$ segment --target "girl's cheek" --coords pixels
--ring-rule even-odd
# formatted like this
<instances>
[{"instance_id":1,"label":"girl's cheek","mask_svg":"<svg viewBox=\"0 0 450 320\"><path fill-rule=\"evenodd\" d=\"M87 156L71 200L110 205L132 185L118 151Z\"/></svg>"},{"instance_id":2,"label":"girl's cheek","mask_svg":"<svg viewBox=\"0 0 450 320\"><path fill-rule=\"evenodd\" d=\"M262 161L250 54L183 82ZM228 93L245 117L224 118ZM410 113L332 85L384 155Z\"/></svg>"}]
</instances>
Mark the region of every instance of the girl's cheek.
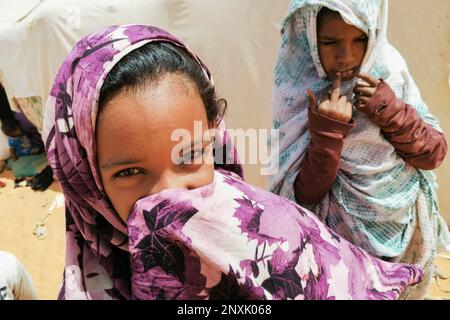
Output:
<instances>
[{"instance_id":1,"label":"girl's cheek","mask_svg":"<svg viewBox=\"0 0 450 320\"><path fill-rule=\"evenodd\" d=\"M126 221L126 219L129 215L135 204L140 198L144 196L143 191L132 187L125 188L122 182L118 184L110 182L104 185L106 194L108 197L115 210L124 221Z\"/></svg>"},{"instance_id":2,"label":"girl's cheek","mask_svg":"<svg viewBox=\"0 0 450 320\"><path fill-rule=\"evenodd\" d=\"M115 200L117 201L112 201L114 207L116 211L119 215L125 222L132 211L136 202L143 197L140 197L122 192L122 193L118 194Z\"/></svg>"},{"instance_id":3,"label":"girl's cheek","mask_svg":"<svg viewBox=\"0 0 450 320\"><path fill-rule=\"evenodd\" d=\"M212 164L205 164L205 167L203 172L202 183L197 187L201 187L212 183L214 179L214 165Z\"/></svg>"}]
</instances>

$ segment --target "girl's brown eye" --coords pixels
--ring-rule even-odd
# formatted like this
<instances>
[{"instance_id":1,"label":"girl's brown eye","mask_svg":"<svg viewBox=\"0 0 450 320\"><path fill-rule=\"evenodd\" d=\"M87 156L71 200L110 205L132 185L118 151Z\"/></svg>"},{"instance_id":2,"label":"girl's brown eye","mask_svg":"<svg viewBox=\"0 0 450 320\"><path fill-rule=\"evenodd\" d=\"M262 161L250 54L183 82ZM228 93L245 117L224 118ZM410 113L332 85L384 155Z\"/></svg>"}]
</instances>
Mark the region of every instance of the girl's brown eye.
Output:
<instances>
[{"instance_id":1,"label":"girl's brown eye","mask_svg":"<svg viewBox=\"0 0 450 320\"><path fill-rule=\"evenodd\" d=\"M194 150L183 155L181 159L180 160L180 165L191 164L193 164L195 160L202 156L204 152L204 149L196 149L198 150Z\"/></svg>"},{"instance_id":2,"label":"girl's brown eye","mask_svg":"<svg viewBox=\"0 0 450 320\"><path fill-rule=\"evenodd\" d=\"M134 176L143 172L140 169L136 168L128 168L123 170L122 170L115 174L114 177L116 177L120 178Z\"/></svg>"},{"instance_id":3,"label":"girl's brown eye","mask_svg":"<svg viewBox=\"0 0 450 320\"><path fill-rule=\"evenodd\" d=\"M324 45L331 45L336 43L336 41L332 40L320 40L320 43Z\"/></svg>"}]
</instances>

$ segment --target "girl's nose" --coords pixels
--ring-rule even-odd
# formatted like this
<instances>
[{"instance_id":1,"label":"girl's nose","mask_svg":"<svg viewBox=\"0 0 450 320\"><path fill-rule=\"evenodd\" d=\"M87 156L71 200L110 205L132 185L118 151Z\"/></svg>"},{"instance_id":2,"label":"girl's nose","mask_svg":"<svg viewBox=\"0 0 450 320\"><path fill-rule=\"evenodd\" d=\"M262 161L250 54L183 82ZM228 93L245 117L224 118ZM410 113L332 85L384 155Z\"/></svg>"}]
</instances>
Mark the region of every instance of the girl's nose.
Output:
<instances>
[{"instance_id":1,"label":"girl's nose","mask_svg":"<svg viewBox=\"0 0 450 320\"><path fill-rule=\"evenodd\" d=\"M338 50L336 58L337 62L343 67L347 67L351 65L353 60L355 56L353 51L354 51L352 47L350 46L341 46Z\"/></svg>"},{"instance_id":2,"label":"girl's nose","mask_svg":"<svg viewBox=\"0 0 450 320\"><path fill-rule=\"evenodd\" d=\"M190 181L193 180L189 175L184 175L175 173L170 171L171 172L166 172L162 174L152 189L152 193L157 193L169 189L180 189L189 190L194 188L195 181Z\"/></svg>"}]
</instances>

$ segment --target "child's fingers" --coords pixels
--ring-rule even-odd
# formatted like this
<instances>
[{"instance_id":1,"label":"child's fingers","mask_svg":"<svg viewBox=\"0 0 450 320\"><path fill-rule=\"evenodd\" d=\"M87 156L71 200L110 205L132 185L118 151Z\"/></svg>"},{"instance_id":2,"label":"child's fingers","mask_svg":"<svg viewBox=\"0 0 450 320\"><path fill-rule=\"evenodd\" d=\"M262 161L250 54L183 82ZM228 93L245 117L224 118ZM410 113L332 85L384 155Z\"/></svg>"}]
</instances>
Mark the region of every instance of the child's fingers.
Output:
<instances>
[{"instance_id":1,"label":"child's fingers","mask_svg":"<svg viewBox=\"0 0 450 320\"><path fill-rule=\"evenodd\" d=\"M362 80L363 80L369 84L371 86L376 87L380 81L377 79L376 79L370 75L363 73L359 73L354 76Z\"/></svg>"},{"instance_id":2,"label":"child's fingers","mask_svg":"<svg viewBox=\"0 0 450 320\"><path fill-rule=\"evenodd\" d=\"M308 97L309 108L314 111L317 109L317 99L314 94L311 90L307 90L306 93L306 94Z\"/></svg>"},{"instance_id":3,"label":"child's fingers","mask_svg":"<svg viewBox=\"0 0 450 320\"><path fill-rule=\"evenodd\" d=\"M370 84L363 80L359 80L357 81L355 86L361 86L368 87L372 87Z\"/></svg>"},{"instance_id":4,"label":"child's fingers","mask_svg":"<svg viewBox=\"0 0 450 320\"><path fill-rule=\"evenodd\" d=\"M339 99L340 95L341 79L341 73L339 72L336 73L336 77L333 81L331 94L330 101L333 103L337 103Z\"/></svg>"},{"instance_id":5,"label":"child's fingers","mask_svg":"<svg viewBox=\"0 0 450 320\"><path fill-rule=\"evenodd\" d=\"M345 106L347 102L347 97L345 96L341 96L338 101L338 108L339 106L342 110L345 109Z\"/></svg>"},{"instance_id":6,"label":"child's fingers","mask_svg":"<svg viewBox=\"0 0 450 320\"><path fill-rule=\"evenodd\" d=\"M361 103L366 104L370 101L371 97L364 96L360 95L355 95L354 99L356 103L357 102Z\"/></svg>"},{"instance_id":7,"label":"child's fingers","mask_svg":"<svg viewBox=\"0 0 450 320\"><path fill-rule=\"evenodd\" d=\"M349 119L351 119L353 110L353 107L351 103L350 102L346 102L346 113L349 117Z\"/></svg>"},{"instance_id":8,"label":"child's fingers","mask_svg":"<svg viewBox=\"0 0 450 320\"><path fill-rule=\"evenodd\" d=\"M355 88L354 86L353 93L354 93L358 95L368 96L372 96L373 95L375 90L374 89L373 87L368 87L356 86Z\"/></svg>"},{"instance_id":9,"label":"child's fingers","mask_svg":"<svg viewBox=\"0 0 450 320\"><path fill-rule=\"evenodd\" d=\"M346 123L349 122L352 116L352 106L348 101L346 96L341 96L338 101L337 109L339 116L338 120Z\"/></svg>"}]
</instances>

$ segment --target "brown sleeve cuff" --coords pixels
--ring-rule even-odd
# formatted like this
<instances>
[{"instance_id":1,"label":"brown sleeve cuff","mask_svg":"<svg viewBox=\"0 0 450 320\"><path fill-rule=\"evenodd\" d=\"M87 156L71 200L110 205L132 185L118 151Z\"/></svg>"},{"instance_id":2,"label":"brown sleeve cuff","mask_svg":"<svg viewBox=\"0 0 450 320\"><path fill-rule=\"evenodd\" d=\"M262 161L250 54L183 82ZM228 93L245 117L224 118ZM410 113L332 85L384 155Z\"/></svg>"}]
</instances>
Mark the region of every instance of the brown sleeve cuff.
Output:
<instances>
[{"instance_id":1,"label":"brown sleeve cuff","mask_svg":"<svg viewBox=\"0 0 450 320\"><path fill-rule=\"evenodd\" d=\"M394 92L386 82L381 81L372 97L366 105L357 109L365 114L375 123L381 128L384 136L394 147L399 155L408 163L417 168L428 170L434 169L442 163L447 151L447 145L444 135L429 125L421 119L414 108L395 96Z\"/></svg>"},{"instance_id":2,"label":"brown sleeve cuff","mask_svg":"<svg viewBox=\"0 0 450 320\"><path fill-rule=\"evenodd\" d=\"M364 113L370 117L368 118L372 118L382 113L389 104L391 104L392 100L396 99L395 94L388 84L382 79L381 80L377 87L375 92L369 102L362 107L357 107L356 109Z\"/></svg>"},{"instance_id":3,"label":"brown sleeve cuff","mask_svg":"<svg viewBox=\"0 0 450 320\"><path fill-rule=\"evenodd\" d=\"M339 169L341 153L345 136L355 125L353 120L349 123L340 122L310 110L309 115L308 127L311 135L311 139L304 158L300 166L301 168L294 182L294 191L296 199L300 204L306 205L316 203L321 200L330 189L335 179Z\"/></svg>"},{"instance_id":4,"label":"brown sleeve cuff","mask_svg":"<svg viewBox=\"0 0 450 320\"><path fill-rule=\"evenodd\" d=\"M345 123L328 117L314 111L309 110L309 117L308 128L311 134L321 134L321 135L325 134L328 136L337 135L337 138L344 138L348 133L355 125L353 118L349 123Z\"/></svg>"}]
</instances>

